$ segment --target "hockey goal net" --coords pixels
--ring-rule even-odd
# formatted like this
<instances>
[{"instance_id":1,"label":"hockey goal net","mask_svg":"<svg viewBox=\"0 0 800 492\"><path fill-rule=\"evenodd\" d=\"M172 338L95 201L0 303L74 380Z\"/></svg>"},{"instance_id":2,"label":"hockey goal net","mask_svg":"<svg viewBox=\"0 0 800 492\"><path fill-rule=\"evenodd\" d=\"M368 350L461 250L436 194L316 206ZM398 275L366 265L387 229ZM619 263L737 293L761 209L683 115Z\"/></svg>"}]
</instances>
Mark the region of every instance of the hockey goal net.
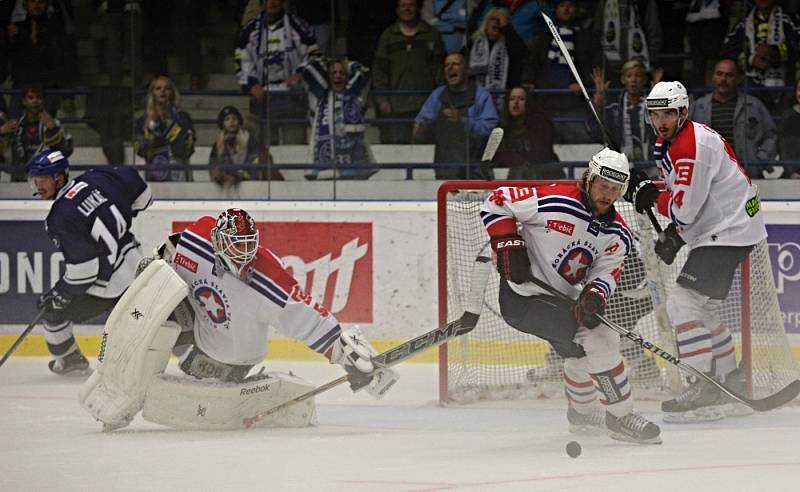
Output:
<instances>
[{"instance_id":1,"label":"hockey goal net","mask_svg":"<svg viewBox=\"0 0 800 492\"><path fill-rule=\"evenodd\" d=\"M563 395L562 360L549 350L548 344L537 337L516 331L505 323L500 314L497 297L499 278L494 269L486 293L480 321L472 332L440 347L440 400L444 402L467 402L484 399L555 397ZM738 268L730 294L719 309L721 317L731 330L737 346L737 359L745 370L750 396L761 399L800 377L800 366L794 357L784 330L768 254L767 241L762 241ZM473 260L480 253L491 253L488 236L479 217L480 204L498 186L534 186L550 184L544 181L512 182L451 181L443 184L438 191L438 213L439 315L441 324L460 316L469 287ZM647 218L636 213L630 204L620 200L617 209L638 239L638 250L628 257L620 283L606 310L606 317L677 356L673 332L666 315L666 299L685 260L688 248L683 248L674 263L668 266L659 261L652 249L656 234ZM637 398L664 398L680 390L684 382L679 370L656 359L633 343L623 338L621 348Z\"/></svg>"}]
</instances>

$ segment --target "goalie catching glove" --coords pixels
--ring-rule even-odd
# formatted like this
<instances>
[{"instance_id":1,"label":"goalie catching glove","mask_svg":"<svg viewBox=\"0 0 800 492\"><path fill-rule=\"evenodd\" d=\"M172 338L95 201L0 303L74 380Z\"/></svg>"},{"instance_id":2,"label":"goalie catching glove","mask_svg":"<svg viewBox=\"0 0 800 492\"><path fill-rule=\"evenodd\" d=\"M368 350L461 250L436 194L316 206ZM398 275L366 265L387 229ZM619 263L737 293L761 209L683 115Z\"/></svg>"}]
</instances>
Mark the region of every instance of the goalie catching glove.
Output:
<instances>
[{"instance_id":1,"label":"goalie catching glove","mask_svg":"<svg viewBox=\"0 0 800 492\"><path fill-rule=\"evenodd\" d=\"M585 286L580 295L576 304L573 309L573 313L578 323L590 329L597 327L602 322L596 315L604 313L606 302L605 297L600 289L590 284Z\"/></svg>"},{"instance_id":2,"label":"goalie catching glove","mask_svg":"<svg viewBox=\"0 0 800 492\"><path fill-rule=\"evenodd\" d=\"M366 387L366 391L376 399L382 398L400 377L396 371L386 367L376 367L370 359L378 354L356 326L341 331L339 338L333 343L330 361L340 365L347 371L349 383L352 390L356 392Z\"/></svg>"},{"instance_id":3,"label":"goalie catching glove","mask_svg":"<svg viewBox=\"0 0 800 492\"><path fill-rule=\"evenodd\" d=\"M530 277L530 260L527 253L526 241L519 234L508 234L510 235L496 236L491 238L491 247L495 251L497 258L497 269L500 276L504 279L511 282L519 284L527 282Z\"/></svg>"}]
</instances>

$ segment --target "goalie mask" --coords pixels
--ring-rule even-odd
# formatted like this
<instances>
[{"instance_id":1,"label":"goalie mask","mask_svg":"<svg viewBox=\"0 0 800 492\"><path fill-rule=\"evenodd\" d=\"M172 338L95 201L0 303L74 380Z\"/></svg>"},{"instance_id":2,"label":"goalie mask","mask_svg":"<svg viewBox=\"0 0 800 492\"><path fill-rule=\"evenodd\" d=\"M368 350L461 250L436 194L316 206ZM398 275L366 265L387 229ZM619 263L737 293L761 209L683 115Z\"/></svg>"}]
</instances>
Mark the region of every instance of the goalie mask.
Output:
<instances>
[{"instance_id":1,"label":"goalie mask","mask_svg":"<svg viewBox=\"0 0 800 492\"><path fill-rule=\"evenodd\" d=\"M589 168L587 179L587 185L590 185L593 180L598 176L610 181L621 185L620 195L624 194L627 189L630 173L630 168L627 157L623 154L612 150L606 147L592 157L588 164Z\"/></svg>"},{"instance_id":2,"label":"goalie mask","mask_svg":"<svg viewBox=\"0 0 800 492\"><path fill-rule=\"evenodd\" d=\"M222 212L219 216L214 227L211 231L211 239L212 245L217 255L229 270L240 276L249 264L254 260L258 249L259 234L253 219L246 211L236 208L231 208Z\"/></svg>"}]
</instances>

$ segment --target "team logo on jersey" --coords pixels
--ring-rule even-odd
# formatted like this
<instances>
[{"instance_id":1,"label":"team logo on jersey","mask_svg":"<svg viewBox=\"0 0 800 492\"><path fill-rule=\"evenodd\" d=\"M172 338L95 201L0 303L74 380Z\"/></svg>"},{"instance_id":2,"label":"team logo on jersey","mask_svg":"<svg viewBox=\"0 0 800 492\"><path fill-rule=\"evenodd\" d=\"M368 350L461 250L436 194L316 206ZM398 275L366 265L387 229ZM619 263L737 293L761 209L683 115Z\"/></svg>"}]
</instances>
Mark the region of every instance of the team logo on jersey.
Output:
<instances>
[{"instance_id":1,"label":"team logo on jersey","mask_svg":"<svg viewBox=\"0 0 800 492\"><path fill-rule=\"evenodd\" d=\"M216 286L212 281L211 285L201 285L194 290L193 296L196 300L211 322L217 325L222 325L227 330L230 320L228 315L230 307L227 297L223 294L219 293Z\"/></svg>"},{"instance_id":2,"label":"team logo on jersey","mask_svg":"<svg viewBox=\"0 0 800 492\"><path fill-rule=\"evenodd\" d=\"M591 265L594 257L587 248L577 247L566 253L558 266L557 270L562 277L568 282L573 285L583 280L587 273L588 269Z\"/></svg>"}]
</instances>

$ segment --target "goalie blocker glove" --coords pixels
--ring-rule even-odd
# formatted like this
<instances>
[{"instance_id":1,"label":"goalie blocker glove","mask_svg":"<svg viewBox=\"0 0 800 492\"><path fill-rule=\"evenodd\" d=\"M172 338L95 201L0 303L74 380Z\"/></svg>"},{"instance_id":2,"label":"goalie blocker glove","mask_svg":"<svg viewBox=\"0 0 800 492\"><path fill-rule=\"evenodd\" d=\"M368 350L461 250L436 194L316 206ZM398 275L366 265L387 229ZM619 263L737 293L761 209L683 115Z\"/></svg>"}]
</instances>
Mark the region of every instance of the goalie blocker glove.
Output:
<instances>
[{"instance_id":1,"label":"goalie blocker glove","mask_svg":"<svg viewBox=\"0 0 800 492\"><path fill-rule=\"evenodd\" d=\"M364 388L374 398L379 399L383 397L399 378L399 374L387 367L376 367L370 359L377 354L375 350L357 327L342 329L339 338L333 343L330 359L331 363L340 364L348 373L348 381L352 390L356 392Z\"/></svg>"},{"instance_id":2,"label":"goalie blocker glove","mask_svg":"<svg viewBox=\"0 0 800 492\"><path fill-rule=\"evenodd\" d=\"M530 261L527 252L527 248L525 240L519 234L508 234L510 235L496 236L491 238L491 247L495 251L497 258L497 269L500 276L506 280L518 284L524 283L528 281L530 277Z\"/></svg>"},{"instance_id":3,"label":"goalie blocker glove","mask_svg":"<svg viewBox=\"0 0 800 492\"><path fill-rule=\"evenodd\" d=\"M626 201L633 204L638 213L642 213L654 205L660 192L654 182L650 180L647 174L642 171L637 169L633 169L630 178L630 183L624 197Z\"/></svg>"},{"instance_id":4,"label":"goalie blocker glove","mask_svg":"<svg viewBox=\"0 0 800 492\"><path fill-rule=\"evenodd\" d=\"M660 257L665 264L670 265L673 263L677 253L685 243L678 233L675 224L671 224L664 230L664 234L656 241L654 249L656 254Z\"/></svg>"},{"instance_id":5,"label":"goalie blocker glove","mask_svg":"<svg viewBox=\"0 0 800 492\"><path fill-rule=\"evenodd\" d=\"M596 315L604 313L606 302L604 294L600 289L590 284L585 286L580 295L576 304L573 309L573 313L578 323L590 329L597 327L601 321Z\"/></svg>"}]
</instances>

